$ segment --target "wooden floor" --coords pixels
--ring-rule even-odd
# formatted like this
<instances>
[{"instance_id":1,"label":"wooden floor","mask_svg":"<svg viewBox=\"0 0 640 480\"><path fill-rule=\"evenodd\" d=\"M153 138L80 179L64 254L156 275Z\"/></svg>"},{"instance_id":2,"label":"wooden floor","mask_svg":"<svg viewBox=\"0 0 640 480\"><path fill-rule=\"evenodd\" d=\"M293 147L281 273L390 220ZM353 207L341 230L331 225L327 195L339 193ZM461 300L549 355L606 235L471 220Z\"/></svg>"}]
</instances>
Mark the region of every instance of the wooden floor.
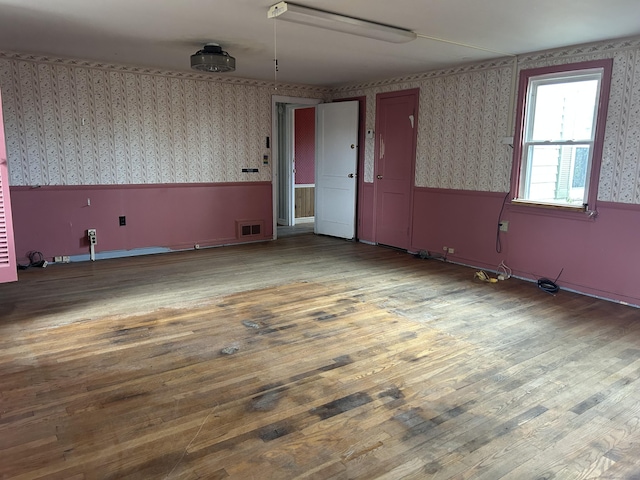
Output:
<instances>
[{"instance_id":1,"label":"wooden floor","mask_svg":"<svg viewBox=\"0 0 640 480\"><path fill-rule=\"evenodd\" d=\"M20 272L20 282L0 286L0 477L16 479L293 479L469 479L640 479L640 310L561 291L556 297L537 290L533 284L513 279L493 285L474 281L473 270L379 247L305 234L268 243L49 267Z\"/></svg>"},{"instance_id":2,"label":"wooden floor","mask_svg":"<svg viewBox=\"0 0 640 480\"><path fill-rule=\"evenodd\" d=\"M315 225L314 222L305 222L303 223L299 223L293 226L277 226L277 237L280 238L300 235L313 234Z\"/></svg>"}]
</instances>

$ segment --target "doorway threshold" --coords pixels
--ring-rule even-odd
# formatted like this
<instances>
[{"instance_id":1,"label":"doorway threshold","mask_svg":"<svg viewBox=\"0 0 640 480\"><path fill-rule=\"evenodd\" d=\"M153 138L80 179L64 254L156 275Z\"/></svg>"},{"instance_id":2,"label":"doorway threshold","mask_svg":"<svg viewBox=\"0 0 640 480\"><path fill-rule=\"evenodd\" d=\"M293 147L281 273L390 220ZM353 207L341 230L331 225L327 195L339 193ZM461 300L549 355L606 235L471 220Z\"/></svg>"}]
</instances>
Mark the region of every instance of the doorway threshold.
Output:
<instances>
[{"instance_id":1,"label":"doorway threshold","mask_svg":"<svg viewBox=\"0 0 640 480\"><path fill-rule=\"evenodd\" d=\"M308 222L306 223L300 223L293 226L277 226L277 238L285 237L314 234L314 222Z\"/></svg>"}]
</instances>

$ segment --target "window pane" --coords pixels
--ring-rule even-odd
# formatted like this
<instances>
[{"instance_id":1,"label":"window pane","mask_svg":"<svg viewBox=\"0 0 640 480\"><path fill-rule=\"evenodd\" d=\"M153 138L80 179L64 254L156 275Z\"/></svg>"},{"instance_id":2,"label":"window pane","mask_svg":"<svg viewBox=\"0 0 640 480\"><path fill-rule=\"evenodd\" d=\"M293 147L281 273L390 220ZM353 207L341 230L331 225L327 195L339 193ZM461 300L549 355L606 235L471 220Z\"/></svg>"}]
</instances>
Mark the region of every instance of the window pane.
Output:
<instances>
[{"instance_id":1,"label":"window pane","mask_svg":"<svg viewBox=\"0 0 640 480\"><path fill-rule=\"evenodd\" d=\"M589 148L581 147L576 147L575 162L573 167L573 171L572 188L584 188L586 184L587 169L589 152Z\"/></svg>"},{"instance_id":2,"label":"window pane","mask_svg":"<svg viewBox=\"0 0 640 480\"><path fill-rule=\"evenodd\" d=\"M552 83L532 82L532 86L535 90L535 109L532 120L531 137L527 141L591 140L594 128L594 119L599 81L595 79L574 81L564 83Z\"/></svg>"},{"instance_id":3,"label":"window pane","mask_svg":"<svg viewBox=\"0 0 640 480\"><path fill-rule=\"evenodd\" d=\"M582 205L584 202L590 145L561 145L543 145L529 146L527 150L528 154L527 173L524 188L525 194L523 198L536 202L569 205Z\"/></svg>"}]
</instances>

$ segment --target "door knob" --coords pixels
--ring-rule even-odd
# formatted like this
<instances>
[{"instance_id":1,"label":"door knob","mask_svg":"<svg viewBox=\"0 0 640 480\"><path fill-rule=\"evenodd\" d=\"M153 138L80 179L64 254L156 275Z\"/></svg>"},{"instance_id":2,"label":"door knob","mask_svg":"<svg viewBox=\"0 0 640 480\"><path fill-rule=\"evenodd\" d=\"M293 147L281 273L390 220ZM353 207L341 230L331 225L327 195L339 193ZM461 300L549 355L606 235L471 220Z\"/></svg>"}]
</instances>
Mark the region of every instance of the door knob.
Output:
<instances>
[{"instance_id":1,"label":"door knob","mask_svg":"<svg viewBox=\"0 0 640 480\"><path fill-rule=\"evenodd\" d=\"M353 173L349 173L351 174L348 174L349 179L350 178L354 178L355 175Z\"/></svg>"},{"instance_id":2,"label":"door knob","mask_svg":"<svg viewBox=\"0 0 640 480\"><path fill-rule=\"evenodd\" d=\"M351 149L355 149L355 144L351 144Z\"/></svg>"},{"instance_id":3,"label":"door knob","mask_svg":"<svg viewBox=\"0 0 640 480\"><path fill-rule=\"evenodd\" d=\"M377 175L377 179L381 179L384 177L381 175Z\"/></svg>"}]
</instances>

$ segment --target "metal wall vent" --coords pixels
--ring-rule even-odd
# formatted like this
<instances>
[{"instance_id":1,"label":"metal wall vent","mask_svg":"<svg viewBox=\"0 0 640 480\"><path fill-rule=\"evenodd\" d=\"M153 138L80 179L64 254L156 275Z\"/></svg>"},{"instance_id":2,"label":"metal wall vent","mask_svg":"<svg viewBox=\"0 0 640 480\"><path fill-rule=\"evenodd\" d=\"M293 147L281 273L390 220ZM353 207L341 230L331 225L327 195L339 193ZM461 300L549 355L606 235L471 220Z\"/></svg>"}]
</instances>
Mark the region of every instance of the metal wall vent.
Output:
<instances>
[{"instance_id":1,"label":"metal wall vent","mask_svg":"<svg viewBox=\"0 0 640 480\"><path fill-rule=\"evenodd\" d=\"M240 238L255 237L262 236L263 226L263 221L244 221L242 222L238 222L238 235Z\"/></svg>"}]
</instances>

